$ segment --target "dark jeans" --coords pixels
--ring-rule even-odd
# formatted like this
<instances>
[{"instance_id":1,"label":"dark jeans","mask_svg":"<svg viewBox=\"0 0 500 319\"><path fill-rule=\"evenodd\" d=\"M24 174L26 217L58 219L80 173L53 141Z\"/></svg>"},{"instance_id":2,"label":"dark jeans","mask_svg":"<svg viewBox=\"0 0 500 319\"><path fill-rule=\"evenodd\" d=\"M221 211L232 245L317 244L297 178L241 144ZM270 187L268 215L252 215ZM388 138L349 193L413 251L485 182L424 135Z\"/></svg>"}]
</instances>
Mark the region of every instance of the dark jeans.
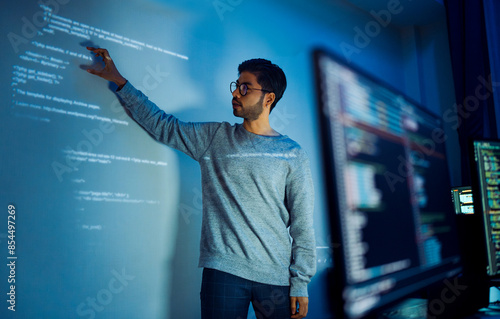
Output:
<instances>
[{"instance_id":1,"label":"dark jeans","mask_svg":"<svg viewBox=\"0 0 500 319\"><path fill-rule=\"evenodd\" d=\"M283 319L291 317L289 290L289 286L278 286L259 283L238 277L227 273L212 269L205 268L203 271L201 293L200 292L201 304L201 319L246 319L250 302L252 303L257 319Z\"/></svg>"}]
</instances>

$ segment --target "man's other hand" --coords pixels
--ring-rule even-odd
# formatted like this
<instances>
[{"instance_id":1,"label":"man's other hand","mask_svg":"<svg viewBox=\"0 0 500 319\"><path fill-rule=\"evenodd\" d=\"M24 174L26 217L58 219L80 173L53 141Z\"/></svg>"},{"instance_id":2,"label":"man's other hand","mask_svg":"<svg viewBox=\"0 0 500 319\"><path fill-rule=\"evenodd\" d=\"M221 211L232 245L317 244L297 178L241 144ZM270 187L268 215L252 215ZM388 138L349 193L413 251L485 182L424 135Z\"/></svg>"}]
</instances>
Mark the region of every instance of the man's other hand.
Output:
<instances>
[{"instance_id":1,"label":"man's other hand","mask_svg":"<svg viewBox=\"0 0 500 319\"><path fill-rule=\"evenodd\" d=\"M308 312L308 297L290 297L291 305L291 314L292 312L291 318L296 319L300 319L305 318Z\"/></svg>"}]
</instances>

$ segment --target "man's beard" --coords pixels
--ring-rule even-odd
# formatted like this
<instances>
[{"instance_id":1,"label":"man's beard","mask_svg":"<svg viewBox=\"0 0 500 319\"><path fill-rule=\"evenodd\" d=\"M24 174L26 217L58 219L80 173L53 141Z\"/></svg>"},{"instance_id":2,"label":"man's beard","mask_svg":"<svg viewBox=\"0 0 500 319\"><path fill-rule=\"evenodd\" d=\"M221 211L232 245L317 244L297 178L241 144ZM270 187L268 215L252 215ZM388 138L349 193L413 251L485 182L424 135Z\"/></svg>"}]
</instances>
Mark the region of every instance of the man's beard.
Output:
<instances>
[{"instance_id":1,"label":"man's beard","mask_svg":"<svg viewBox=\"0 0 500 319\"><path fill-rule=\"evenodd\" d=\"M251 121L256 120L257 120L263 111L263 104L264 94L262 94L260 99L256 104L239 108L233 109L233 113L235 116L243 118Z\"/></svg>"}]
</instances>

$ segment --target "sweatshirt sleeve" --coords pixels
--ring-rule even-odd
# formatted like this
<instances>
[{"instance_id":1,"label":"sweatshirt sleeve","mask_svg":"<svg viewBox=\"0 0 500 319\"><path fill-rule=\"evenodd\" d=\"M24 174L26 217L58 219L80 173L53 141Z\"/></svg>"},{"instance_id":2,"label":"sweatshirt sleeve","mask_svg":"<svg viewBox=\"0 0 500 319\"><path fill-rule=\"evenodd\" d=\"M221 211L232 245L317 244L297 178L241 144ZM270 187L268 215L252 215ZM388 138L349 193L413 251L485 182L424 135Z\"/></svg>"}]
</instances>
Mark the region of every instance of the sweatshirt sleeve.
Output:
<instances>
[{"instance_id":1,"label":"sweatshirt sleeve","mask_svg":"<svg viewBox=\"0 0 500 319\"><path fill-rule=\"evenodd\" d=\"M290 296L301 297L299 296L308 297L307 285L316 271L316 248L313 224L314 193L309 161L303 150L299 165L289 174L286 189L286 202L287 208L290 214L290 235L292 238L292 261L290 267L291 280L290 285Z\"/></svg>"},{"instance_id":2,"label":"sweatshirt sleeve","mask_svg":"<svg viewBox=\"0 0 500 319\"><path fill-rule=\"evenodd\" d=\"M158 141L178 150L198 161L208 147L216 131L220 127L221 123L207 122L200 122L196 123L190 122L182 122L174 116L165 112L154 103L149 100L148 97L138 90L128 81L121 89L116 92L125 108L129 110L134 120L139 124Z\"/></svg>"}]
</instances>

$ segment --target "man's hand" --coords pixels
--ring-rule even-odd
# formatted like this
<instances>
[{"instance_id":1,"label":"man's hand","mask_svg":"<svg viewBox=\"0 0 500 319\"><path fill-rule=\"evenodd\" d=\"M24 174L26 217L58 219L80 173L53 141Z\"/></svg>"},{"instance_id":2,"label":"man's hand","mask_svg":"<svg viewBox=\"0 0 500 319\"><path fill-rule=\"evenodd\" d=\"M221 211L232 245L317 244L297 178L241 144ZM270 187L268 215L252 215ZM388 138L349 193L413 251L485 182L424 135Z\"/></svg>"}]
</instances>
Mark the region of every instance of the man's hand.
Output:
<instances>
[{"instance_id":1,"label":"man's hand","mask_svg":"<svg viewBox=\"0 0 500 319\"><path fill-rule=\"evenodd\" d=\"M107 50L100 48L87 47L87 49L93 52L97 57L102 57L104 64L104 68L99 70L90 68L86 71L103 78L116 84L120 87L124 85L127 81L119 72L116 67Z\"/></svg>"},{"instance_id":2,"label":"man's hand","mask_svg":"<svg viewBox=\"0 0 500 319\"><path fill-rule=\"evenodd\" d=\"M290 297L291 305L291 311L292 315L291 318L296 319L300 319L305 318L308 312L308 297ZM297 310L298 307L298 312Z\"/></svg>"}]
</instances>

